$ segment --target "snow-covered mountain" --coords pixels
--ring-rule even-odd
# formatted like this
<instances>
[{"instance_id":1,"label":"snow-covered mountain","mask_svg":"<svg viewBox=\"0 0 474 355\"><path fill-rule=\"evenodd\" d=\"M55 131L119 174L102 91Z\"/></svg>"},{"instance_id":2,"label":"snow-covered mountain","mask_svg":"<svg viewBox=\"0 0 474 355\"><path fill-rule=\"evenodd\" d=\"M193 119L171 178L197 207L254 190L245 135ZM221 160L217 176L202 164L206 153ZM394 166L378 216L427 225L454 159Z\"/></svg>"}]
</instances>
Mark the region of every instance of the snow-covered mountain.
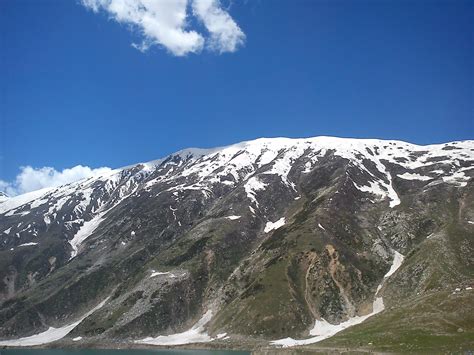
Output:
<instances>
[{"instance_id":1,"label":"snow-covered mountain","mask_svg":"<svg viewBox=\"0 0 474 355\"><path fill-rule=\"evenodd\" d=\"M5 193L1 191L0 192L0 203L1 203L9 199L9 196Z\"/></svg>"},{"instance_id":2,"label":"snow-covered mountain","mask_svg":"<svg viewBox=\"0 0 474 355\"><path fill-rule=\"evenodd\" d=\"M36 191L7 199L0 205L0 334L5 339L34 335L52 327L60 328L71 324L108 297L104 305L78 323L62 342L76 338L90 342L118 339L148 343L176 342L171 334L187 331L192 341L232 341L251 336L249 341L280 345L310 344L328 337L348 324L355 324L367 318L378 319L387 313L385 304L394 305L412 297L415 301L428 293L472 283L472 257L454 261L451 253L468 253L473 250L474 218L472 180L474 173L474 140L424 146L395 141L316 137L307 139L264 138L214 149L187 149L155 161L137 164L63 186ZM440 270L429 257L428 248L440 258L450 268Z\"/></svg>"}]
</instances>

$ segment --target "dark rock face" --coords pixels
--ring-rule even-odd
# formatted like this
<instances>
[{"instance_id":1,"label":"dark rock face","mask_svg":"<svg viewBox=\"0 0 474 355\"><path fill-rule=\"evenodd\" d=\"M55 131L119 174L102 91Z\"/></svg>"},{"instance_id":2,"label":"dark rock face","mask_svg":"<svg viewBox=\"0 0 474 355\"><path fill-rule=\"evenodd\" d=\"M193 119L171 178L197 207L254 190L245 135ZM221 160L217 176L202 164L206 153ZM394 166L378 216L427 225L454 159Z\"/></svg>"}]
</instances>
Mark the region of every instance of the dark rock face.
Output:
<instances>
[{"instance_id":1,"label":"dark rock face","mask_svg":"<svg viewBox=\"0 0 474 355\"><path fill-rule=\"evenodd\" d=\"M317 318L336 323L370 312L377 287L390 267L395 250L405 255L404 265L387 281L382 293L388 306L394 307L405 299L436 290L447 290L460 283L469 284L474 278L474 191L472 181L474 174L474 141L468 141L429 146L418 146L395 141L340 139L320 137L308 139L263 139L212 150L186 149L161 160L137 165L60 187L7 199L0 204L0 338L21 337L73 322L107 297L106 304L79 324L70 335L111 339L132 339L179 332L190 327L206 310L213 309L214 315L208 326L208 333L215 334L225 332L232 336L246 335L261 339L306 336Z\"/></svg>"}]
</instances>

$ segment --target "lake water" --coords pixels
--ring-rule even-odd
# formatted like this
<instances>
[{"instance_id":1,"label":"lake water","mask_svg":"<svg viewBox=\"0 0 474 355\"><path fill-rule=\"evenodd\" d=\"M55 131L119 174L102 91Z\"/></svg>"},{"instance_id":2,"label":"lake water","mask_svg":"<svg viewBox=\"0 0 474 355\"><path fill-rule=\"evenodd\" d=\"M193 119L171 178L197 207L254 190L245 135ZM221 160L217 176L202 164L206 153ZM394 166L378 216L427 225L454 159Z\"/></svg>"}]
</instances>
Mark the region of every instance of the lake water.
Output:
<instances>
[{"instance_id":1,"label":"lake water","mask_svg":"<svg viewBox=\"0 0 474 355\"><path fill-rule=\"evenodd\" d=\"M217 350L138 350L103 350L81 349L73 349L69 350L55 349L0 349L0 355L249 355L251 352L243 351Z\"/></svg>"}]
</instances>

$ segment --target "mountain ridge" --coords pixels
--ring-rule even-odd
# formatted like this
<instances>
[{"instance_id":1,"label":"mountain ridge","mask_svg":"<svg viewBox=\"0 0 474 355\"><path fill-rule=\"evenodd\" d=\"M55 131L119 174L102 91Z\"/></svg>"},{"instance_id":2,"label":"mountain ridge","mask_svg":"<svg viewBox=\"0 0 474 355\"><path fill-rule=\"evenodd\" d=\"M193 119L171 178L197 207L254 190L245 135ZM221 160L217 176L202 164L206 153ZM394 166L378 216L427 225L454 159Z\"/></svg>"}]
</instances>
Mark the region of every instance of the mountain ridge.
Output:
<instances>
[{"instance_id":1,"label":"mountain ridge","mask_svg":"<svg viewBox=\"0 0 474 355\"><path fill-rule=\"evenodd\" d=\"M419 149L426 149L444 147L451 145L474 145L474 140L464 140L422 145L399 140L389 140L370 138L348 138L325 136L315 136L317 137L299 138L293 138L281 137L267 138L263 137L252 140L248 140L228 145L211 148L204 148L190 147L179 150L164 157L144 162L137 163L118 168L114 168L109 172L92 177L107 176L113 174L142 165L147 166L157 166L167 159L177 156L186 156L190 155L194 157L201 157L219 152L226 149L233 148L244 148L248 145L260 142L264 143L279 142L284 141L288 143L293 143L313 141L322 141L317 143L339 142L350 143L355 142L375 146L378 144L400 144L409 147ZM89 180L91 177L62 185L53 187L49 187L29 192L21 195L25 195L31 193L31 199L35 198L39 192L34 192L39 190L46 192L59 187ZM17 196L8 196L8 198L13 198ZM5 205L2 211L6 212Z\"/></svg>"}]
</instances>

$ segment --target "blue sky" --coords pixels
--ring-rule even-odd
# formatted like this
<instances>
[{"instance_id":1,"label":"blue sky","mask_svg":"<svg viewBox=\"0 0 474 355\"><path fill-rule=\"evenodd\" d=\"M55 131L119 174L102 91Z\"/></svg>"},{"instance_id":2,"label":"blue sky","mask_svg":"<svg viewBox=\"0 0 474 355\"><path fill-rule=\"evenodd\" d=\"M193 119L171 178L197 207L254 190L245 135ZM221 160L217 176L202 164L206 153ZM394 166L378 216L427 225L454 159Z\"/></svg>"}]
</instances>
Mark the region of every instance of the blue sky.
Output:
<instances>
[{"instance_id":1,"label":"blue sky","mask_svg":"<svg viewBox=\"0 0 474 355\"><path fill-rule=\"evenodd\" d=\"M2 0L0 6L0 180L13 181L21 166L52 167L59 171L80 164L92 167L118 167L141 161L152 160L186 147L212 147L260 137L302 137L324 135L367 138L398 139L422 144L474 138L474 84L473 1L343 0L249 0L221 1L222 9L227 12L245 35L245 42L232 52L221 53L204 48L197 53L176 56L168 49L154 45L143 53L131 45L144 40L137 28L113 20L104 9L96 13L75 0ZM190 26L206 37L206 27L190 16Z\"/></svg>"}]
</instances>

